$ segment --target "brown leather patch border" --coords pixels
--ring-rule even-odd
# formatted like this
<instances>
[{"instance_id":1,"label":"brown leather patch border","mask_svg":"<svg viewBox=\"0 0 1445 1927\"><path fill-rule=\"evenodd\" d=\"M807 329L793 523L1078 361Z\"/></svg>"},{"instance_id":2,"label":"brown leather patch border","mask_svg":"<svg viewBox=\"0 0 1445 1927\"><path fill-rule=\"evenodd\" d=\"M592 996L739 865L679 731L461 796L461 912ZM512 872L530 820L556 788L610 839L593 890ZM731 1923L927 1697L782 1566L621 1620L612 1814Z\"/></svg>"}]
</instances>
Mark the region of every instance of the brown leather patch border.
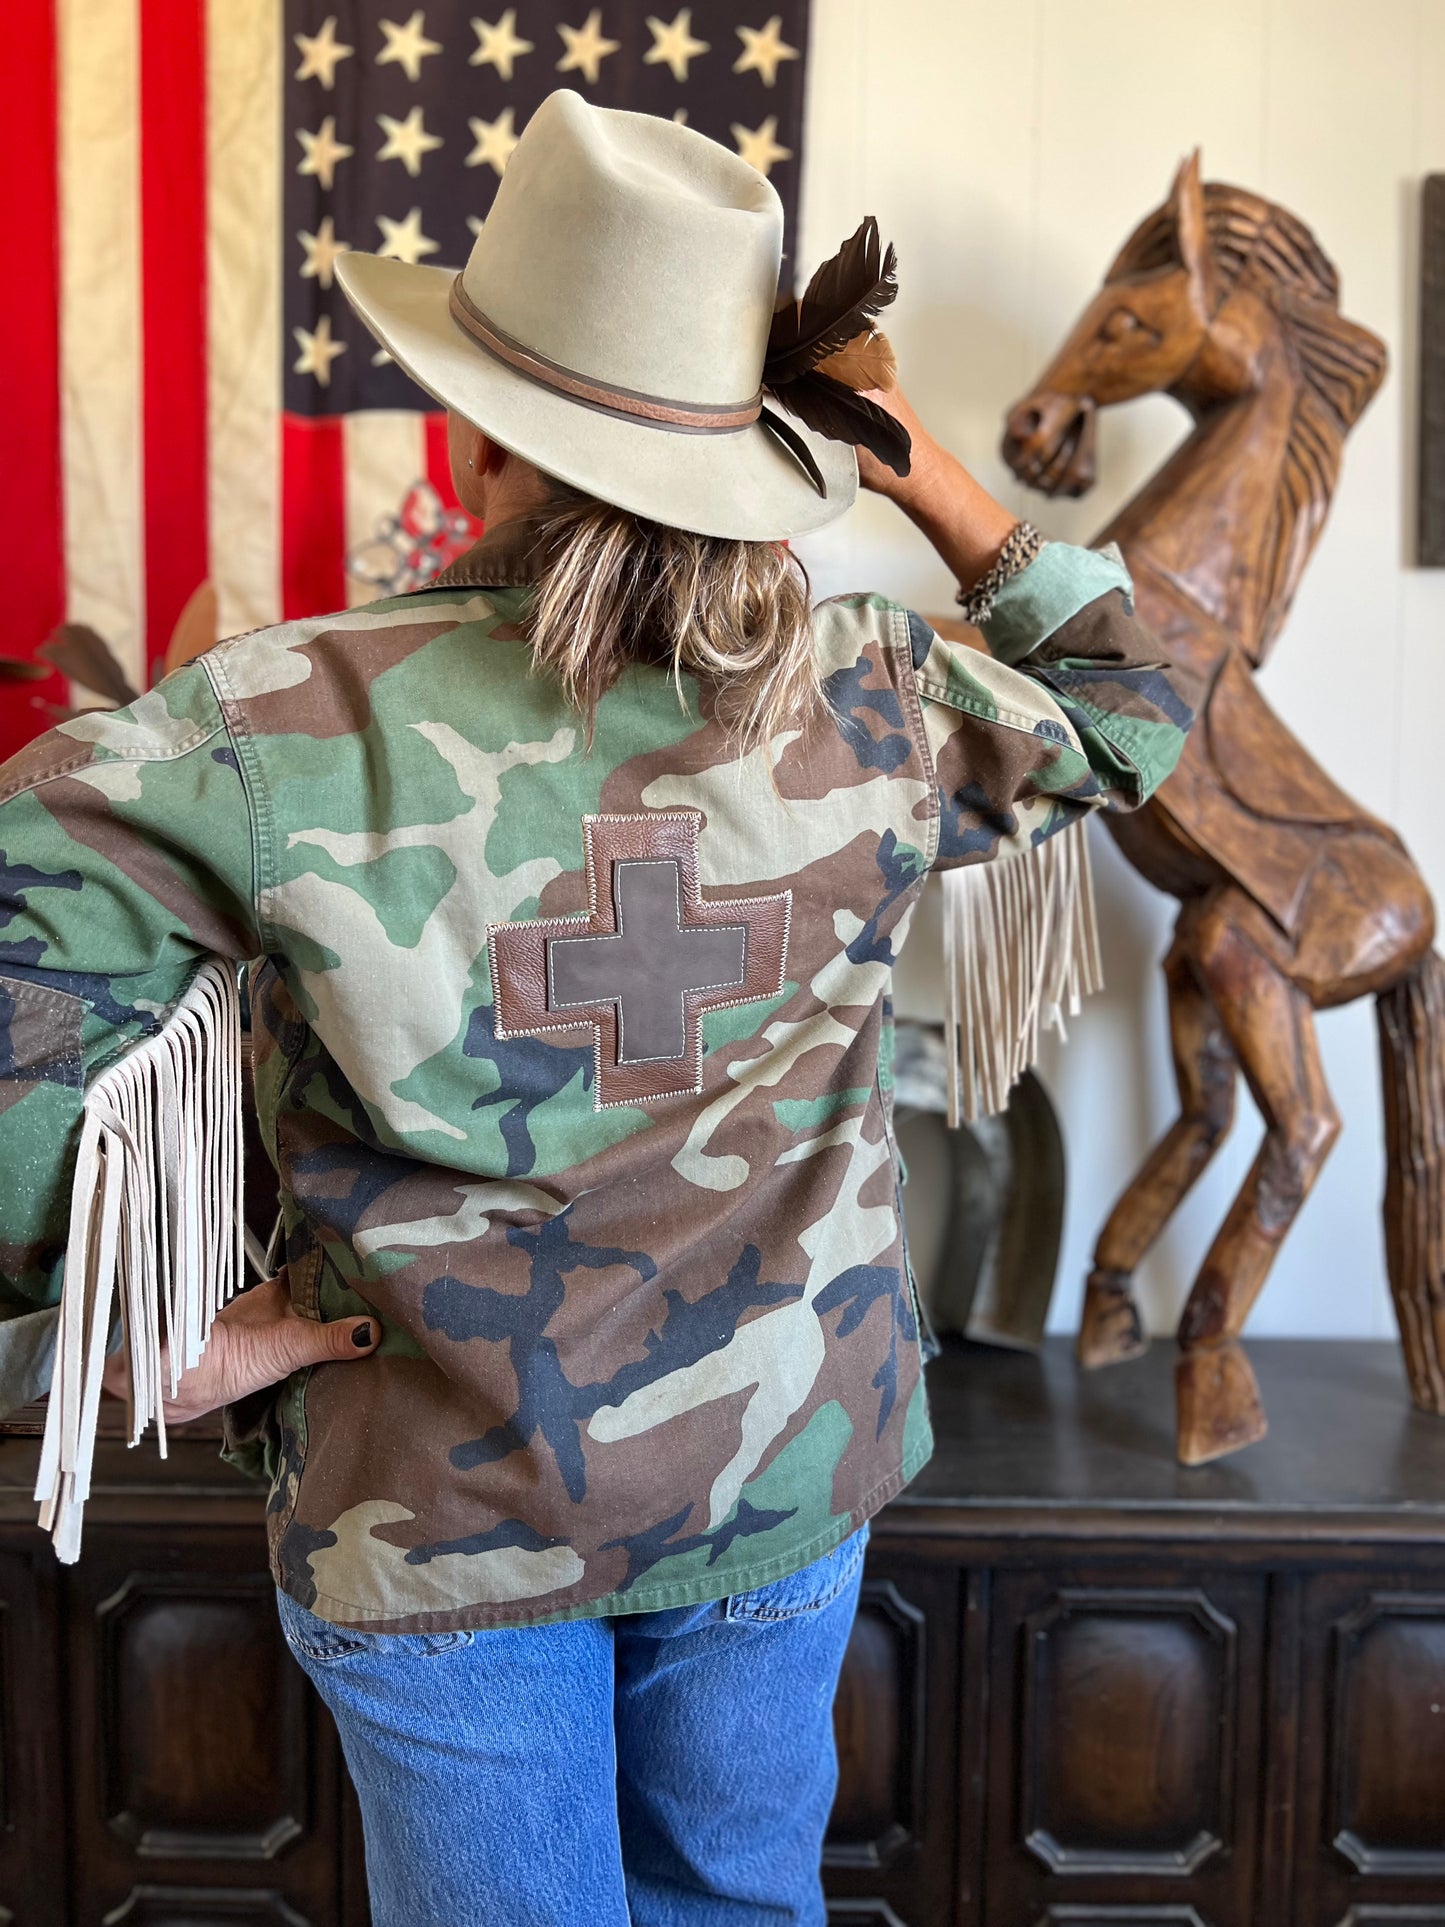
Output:
<instances>
[{"instance_id":1,"label":"brown leather patch border","mask_svg":"<svg viewBox=\"0 0 1445 1927\"><path fill-rule=\"evenodd\" d=\"M486 930L497 1034L500 1039L590 1028L594 1039L594 1110L702 1092L702 1013L778 996L785 983L792 891L762 897L702 898L698 874L699 813L688 811L638 815L588 815L583 818L584 855L589 911L581 916L492 923ZM611 1000L560 1012L549 1007L547 953L551 939L619 935L611 884L613 867L617 862L674 860L681 879L682 924L691 928L746 925L747 937L742 983L723 992L703 989L683 992L687 1046L682 1058L619 1063L618 1009Z\"/></svg>"}]
</instances>

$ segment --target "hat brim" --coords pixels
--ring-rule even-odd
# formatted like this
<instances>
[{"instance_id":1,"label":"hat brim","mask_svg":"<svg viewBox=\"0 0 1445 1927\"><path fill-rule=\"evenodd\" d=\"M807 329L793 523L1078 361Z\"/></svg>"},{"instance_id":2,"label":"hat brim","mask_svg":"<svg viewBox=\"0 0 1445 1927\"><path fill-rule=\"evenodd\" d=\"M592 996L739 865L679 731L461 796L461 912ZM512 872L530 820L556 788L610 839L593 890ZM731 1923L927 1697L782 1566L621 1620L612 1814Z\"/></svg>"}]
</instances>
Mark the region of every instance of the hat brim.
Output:
<instances>
[{"instance_id":1,"label":"hat brim","mask_svg":"<svg viewBox=\"0 0 1445 1927\"><path fill-rule=\"evenodd\" d=\"M553 391L492 356L453 321L448 300L455 271L350 251L336 258L335 275L349 303L401 368L432 397L541 470L600 500L672 527L730 539L782 540L821 528L845 513L856 497L857 471L853 448L813 434L789 416L788 423L807 444L827 485L826 497L773 436L757 424L729 433L681 433L603 412Z\"/></svg>"}]
</instances>

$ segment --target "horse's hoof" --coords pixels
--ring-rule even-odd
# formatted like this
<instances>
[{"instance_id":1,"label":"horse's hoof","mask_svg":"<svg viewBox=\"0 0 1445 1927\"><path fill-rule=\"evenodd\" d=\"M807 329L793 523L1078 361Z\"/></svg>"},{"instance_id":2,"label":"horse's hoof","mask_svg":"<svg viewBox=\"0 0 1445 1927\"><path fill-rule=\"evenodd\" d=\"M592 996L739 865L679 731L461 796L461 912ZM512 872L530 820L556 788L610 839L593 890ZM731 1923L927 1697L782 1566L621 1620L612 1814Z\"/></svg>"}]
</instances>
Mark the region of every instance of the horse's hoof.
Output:
<instances>
[{"instance_id":1,"label":"horse's hoof","mask_svg":"<svg viewBox=\"0 0 1445 1927\"><path fill-rule=\"evenodd\" d=\"M1085 1369L1094 1369L1141 1355L1149 1347L1138 1306L1130 1291L1126 1274L1096 1269L1090 1276L1086 1290L1080 1328L1076 1342L1076 1358Z\"/></svg>"},{"instance_id":2,"label":"horse's hoof","mask_svg":"<svg viewBox=\"0 0 1445 1927\"><path fill-rule=\"evenodd\" d=\"M1411 1400L1416 1409L1427 1415L1438 1418L1445 1417L1445 1392L1437 1375L1432 1373L1428 1378L1424 1374L1417 1375L1411 1372Z\"/></svg>"},{"instance_id":3,"label":"horse's hoof","mask_svg":"<svg viewBox=\"0 0 1445 1927\"><path fill-rule=\"evenodd\" d=\"M1416 1409L1435 1417L1445 1417L1445 1319L1432 1306L1406 1302L1397 1294L1397 1310L1411 1399Z\"/></svg>"},{"instance_id":4,"label":"horse's hoof","mask_svg":"<svg viewBox=\"0 0 1445 1927\"><path fill-rule=\"evenodd\" d=\"M1267 1422L1252 1366L1239 1342L1231 1339L1216 1345L1198 1347L1182 1353L1176 1363L1177 1436L1179 1461L1186 1465L1199 1465L1224 1457L1262 1439L1267 1431Z\"/></svg>"}]
</instances>

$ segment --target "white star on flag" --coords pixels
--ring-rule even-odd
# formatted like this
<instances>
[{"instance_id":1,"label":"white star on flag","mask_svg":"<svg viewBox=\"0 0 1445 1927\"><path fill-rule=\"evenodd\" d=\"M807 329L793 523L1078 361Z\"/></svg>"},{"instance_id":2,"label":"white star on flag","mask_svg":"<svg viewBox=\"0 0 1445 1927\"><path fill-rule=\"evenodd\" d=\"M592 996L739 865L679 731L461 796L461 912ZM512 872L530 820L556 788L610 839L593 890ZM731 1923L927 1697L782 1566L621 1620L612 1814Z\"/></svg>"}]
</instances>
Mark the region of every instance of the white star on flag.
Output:
<instances>
[{"instance_id":1,"label":"white star on flag","mask_svg":"<svg viewBox=\"0 0 1445 1927\"><path fill-rule=\"evenodd\" d=\"M337 356L346 351L346 344L332 340L330 316L324 314L319 318L314 333L298 326L292 330L301 353L294 365L294 372L298 374L312 374L322 388L329 386L331 364Z\"/></svg>"},{"instance_id":2,"label":"white star on flag","mask_svg":"<svg viewBox=\"0 0 1445 1927\"><path fill-rule=\"evenodd\" d=\"M557 30L568 50L557 64L557 72L580 71L588 83L595 85L599 79L601 60L619 50L620 43L604 38L601 28L601 8L593 8L581 29L560 25Z\"/></svg>"},{"instance_id":3,"label":"white star on flag","mask_svg":"<svg viewBox=\"0 0 1445 1927\"><path fill-rule=\"evenodd\" d=\"M317 233L300 232L297 237L306 251L307 258L300 271L302 278L317 278L322 289L329 290L332 285L334 261L340 252L347 251L349 244L335 239L333 217L328 214L319 225Z\"/></svg>"},{"instance_id":4,"label":"white star on flag","mask_svg":"<svg viewBox=\"0 0 1445 1927\"><path fill-rule=\"evenodd\" d=\"M305 151L305 157L297 168L298 174L316 176L323 190L330 191L333 187L336 164L352 155L355 149L335 140L335 117L328 115L316 133L298 129L297 136Z\"/></svg>"},{"instance_id":5,"label":"white star on flag","mask_svg":"<svg viewBox=\"0 0 1445 1927\"><path fill-rule=\"evenodd\" d=\"M420 79L421 62L425 57L443 52L442 44L425 37L423 10L416 10L402 27L384 18L379 24L386 41L385 47L376 57L376 65L399 63L410 81L414 83Z\"/></svg>"},{"instance_id":6,"label":"white star on flag","mask_svg":"<svg viewBox=\"0 0 1445 1927\"><path fill-rule=\"evenodd\" d=\"M377 120L386 135L386 141L376 157L380 160L400 159L413 179L419 174L423 157L443 145L442 138L426 133L423 122L423 107L416 104L403 122L384 114L378 115Z\"/></svg>"},{"instance_id":7,"label":"white star on flag","mask_svg":"<svg viewBox=\"0 0 1445 1927\"><path fill-rule=\"evenodd\" d=\"M792 151L776 143L777 116L769 116L757 130L750 130L738 123L731 124L731 131L740 157L766 177L774 163L793 158Z\"/></svg>"},{"instance_id":8,"label":"white star on flag","mask_svg":"<svg viewBox=\"0 0 1445 1927\"><path fill-rule=\"evenodd\" d=\"M490 164L500 178L520 138L514 130L514 110L508 107L496 121L489 123L478 118L469 118L469 126L477 144L464 163L469 167Z\"/></svg>"},{"instance_id":9,"label":"white star on flag","mask_svg":"<svg viewBox=\"0 0 1445 1927\"><path fill-rule=\"evenodd\" d=\"M317 77L326 91L334 88L336 66L343 59L351 56L355 51L352 46L339 44L335 37L337 22L335 16L328 16L317 34L310 36L298 33L292 37L304 56L294 75L298 81Z\"/></svg>"},{"instance_id":10,"label":"white star on flag","mask_svg":"<svg viewBox=\"0 0 1445 1927\"><path fill-rule=\"evenodd\" d=\"M476 18L470 22L478 37L478 47L470 56L469 64L476 66L494 65L503 81L512 82L515 59L534 50L534 44L519 37L515 32L516 8L509 8L495 26Z\"/></svg>"},{"instance_id":11,"label":"white star on flag","mask_svg":"<svg viewBox=\"0 0 1445 1927\"><path fill-rule=\"evenodd\" d=\"M693 37L691 30L691 8L685 8L679 12L670 24L665 24L657 17L649 16L646 23L653 36L653 45L643 56L644 64L667 64L677 82L686 82L689 77L689 61L709 51L709 44Z\"/></svg>"},{"instance_id":12,"label":"white star on flag","mask_svg":"<svg viewBox=\"0 0 1445 1927\"><path fill-rule=\"evenodd\" d=\"M744 43L744 50L731 70L736 74L757 71L766 87L774 87L780 62L799 58L799 51L781 40L782 16L772 16L761 30L739 26L735 30Z\"/></svg>"},{"instance_id":13,"label":"white star on flag","mask_svg":"<svg viewBox=\"0 0 1445 1927\"><path fill-rule=\"evenodd\" d=\"M438 251L439 244L425 236L421 230L421 208L413 207L404 221L397 222L382 216L377 217L377 224L382 231L384 244L376 253L383 258L393 258L415 266L422 255Z\"/></svg>"}]
</instances>

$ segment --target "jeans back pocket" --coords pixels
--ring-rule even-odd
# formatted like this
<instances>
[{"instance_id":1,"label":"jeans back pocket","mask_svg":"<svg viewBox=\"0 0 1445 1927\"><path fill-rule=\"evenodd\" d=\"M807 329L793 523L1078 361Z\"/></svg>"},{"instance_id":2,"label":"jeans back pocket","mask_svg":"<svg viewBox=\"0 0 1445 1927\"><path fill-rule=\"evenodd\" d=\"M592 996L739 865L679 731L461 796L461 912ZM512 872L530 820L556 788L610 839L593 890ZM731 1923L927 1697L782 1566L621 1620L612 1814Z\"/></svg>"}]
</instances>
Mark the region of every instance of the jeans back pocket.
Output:
<instances>
[{"instance_id":1,"label":"jeans back pocket","mask_svg":"<svg viewBox=\"0 0 1445 1927\"><path fill-rule=\"evenodd\" d=\"M463 1630L397 1635L370 1633L360 1629L335 1625L310 1612L279 1589L277 1595L279 1617L284 1638L297 1657L315 1664L330 1664L364 1652L380 1657L427 1657L472 1643L472 1633Z\"/></svg>"},{"instance_id":2,"label":"jeans back pocket","mask_svg":"<svg viewBox=\"0 0 1445 1927\"><path fill-rule=\"evenodd\" d=\"M870 1535L867 1521L825 1555L789 1575L758 1588L732 1595L726 1602L727 1620L781 1621L820 1610L839 1596L857 1576Z\"/></svg>"}]
</instances>

